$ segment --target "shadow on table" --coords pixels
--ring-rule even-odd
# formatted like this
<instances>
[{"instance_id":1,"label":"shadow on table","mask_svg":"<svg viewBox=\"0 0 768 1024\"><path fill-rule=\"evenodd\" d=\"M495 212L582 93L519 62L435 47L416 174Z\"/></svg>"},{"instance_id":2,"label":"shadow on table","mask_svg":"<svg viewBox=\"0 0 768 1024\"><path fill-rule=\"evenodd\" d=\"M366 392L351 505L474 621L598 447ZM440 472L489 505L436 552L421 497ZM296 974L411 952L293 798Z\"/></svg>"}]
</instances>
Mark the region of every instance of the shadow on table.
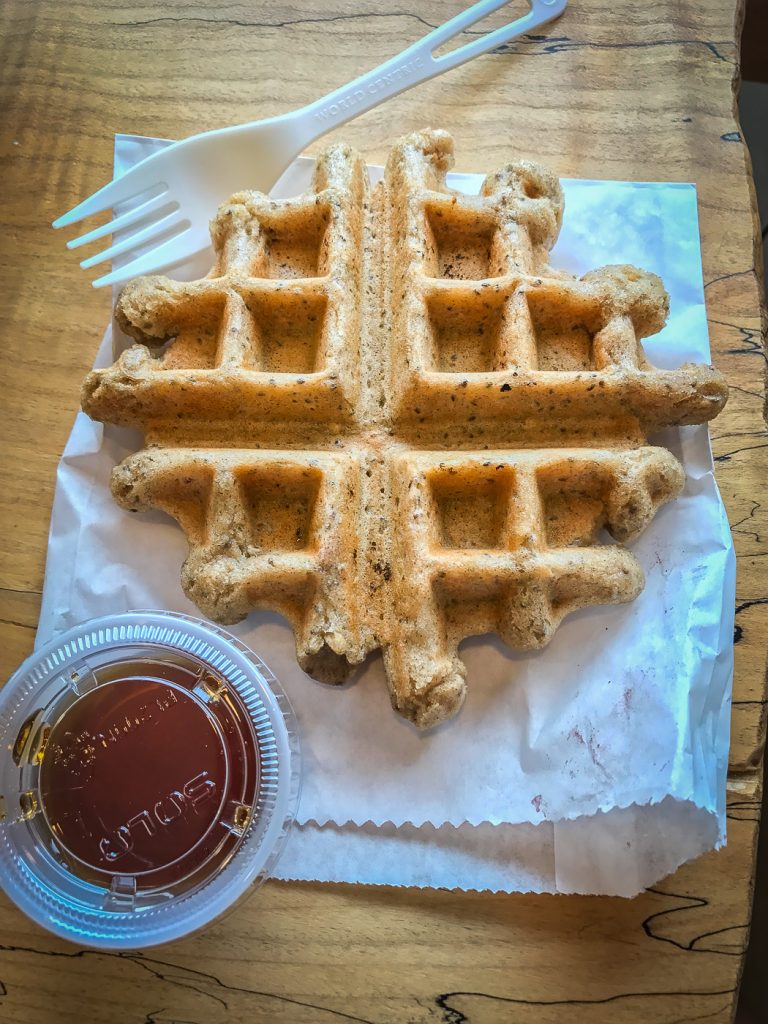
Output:
<instances>
[{"instance_id":1,"label":"shadow on table","mask_svg":"<svg viewBox=\"0 0 768 1024\"><path fill-rule=\"evenodd\" d=\"M762 81L743 81L739 101L739 110L743 133L751 155L764 241L768 232L768 57L768 5L762 0L747 0L747 23L742 52L742 71L746 79L761 77ZM763 825L759 842L752 925L735 1024L766 1024L768 1016L768 880L768 787L763 795Z\"/></svg>"}]
</instances>

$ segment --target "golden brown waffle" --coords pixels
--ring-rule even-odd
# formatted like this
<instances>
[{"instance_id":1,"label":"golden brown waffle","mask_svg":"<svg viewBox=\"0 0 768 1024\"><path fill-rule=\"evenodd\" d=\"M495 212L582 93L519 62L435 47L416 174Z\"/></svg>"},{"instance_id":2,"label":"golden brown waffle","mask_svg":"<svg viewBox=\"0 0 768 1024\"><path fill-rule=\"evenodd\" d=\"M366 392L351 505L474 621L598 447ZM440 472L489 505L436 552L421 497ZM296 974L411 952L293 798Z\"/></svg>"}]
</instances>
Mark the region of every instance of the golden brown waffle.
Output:
<instances>
[{"instance_id":1,"label":"golden brown waffle","mask_svg":"<svg viewBox=\"0 0 768 1024\"><path fill-rule=\"evenodd\" d=\"M445 132L427 131L408 136L393 149L382 182L369 194L363 159L347 146L333 146L318 160L312 192L280 203L255 193L239 193L221 208L211 228L217 262L206 279L186 284L159 277L134 280L122 293L115 316L136 342L111 368L92 372L84 383L83 406L94 418L141 427L148 446L114 470L113 495L128 509L161 508L179 520L191 547L181 575L184 590L206 615L224 623L238 621L253 608L277 609L293 624L301 667L323 682L341 682L371 651L382 648L394 708L423 727L452 715L465 699L465 670L456 650L466 636L496 631L513 648L540 648L568 613L588 605L632 600L643 586L643 573L632 554L601 536L630 541L683 486L683 469L668 451L647 445L647 432L663 425L704 422L723 408L727 388L716 370L698 365L665 372L648 364L639 341L664 326L668 299L659 278L629 266L607 267L577 279L548 267L564 208L559 182L544 168L520 161L487 178L478 198L455 193L444 185L453 143Z\"/></svg>"}]
</instances>

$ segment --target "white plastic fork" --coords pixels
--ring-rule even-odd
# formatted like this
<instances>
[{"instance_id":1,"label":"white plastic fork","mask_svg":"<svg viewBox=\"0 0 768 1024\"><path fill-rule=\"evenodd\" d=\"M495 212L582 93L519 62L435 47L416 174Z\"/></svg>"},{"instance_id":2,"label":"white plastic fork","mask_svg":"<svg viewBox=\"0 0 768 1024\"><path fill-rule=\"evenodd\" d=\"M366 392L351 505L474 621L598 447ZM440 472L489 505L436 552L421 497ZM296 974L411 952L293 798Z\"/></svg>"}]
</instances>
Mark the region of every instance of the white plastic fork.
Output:
<instances>
[{"instance_id":1,"label":"white plastic fork","mask_svg":"<svg viewBox=\"0 0 768 1024\"><path fill-rule=\"evenodd\" d=\"M432 78L558 17L566 7L568 0L525 0L531 8L524 16L436 58L433 51L510 0L481 0L375 69L301 109L266 120L204 132L171 145L143 160L126 174L112 181L52 223L54 228L63 228L112 207L128 204L132 207L105 224L67 242L67 248L77 248L106 236L132 229L131 233L80 264L83 270L142 247L142 253L92 282L94 287L123 283L138 275L172 267L209 248L208 223L220 203L233 193L246 188L269 192L285 169L308 144L343 123L419 83Z\"/></svg>"}]
</instances>

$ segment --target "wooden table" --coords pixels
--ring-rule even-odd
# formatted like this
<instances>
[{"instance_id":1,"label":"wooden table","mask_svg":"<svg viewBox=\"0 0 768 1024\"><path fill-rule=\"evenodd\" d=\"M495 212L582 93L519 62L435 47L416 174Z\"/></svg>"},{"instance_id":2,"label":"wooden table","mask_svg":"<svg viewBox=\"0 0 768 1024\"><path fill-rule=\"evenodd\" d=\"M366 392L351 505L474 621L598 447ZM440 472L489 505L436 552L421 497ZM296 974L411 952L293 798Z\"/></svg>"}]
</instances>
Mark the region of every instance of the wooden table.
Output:
<instances>
[{"instance_id":1,"label":"wooden table","mask_svg":"<svg viewBox=\"0 0 768 1024\"><path fill-rule=\"evenodd\" d=\"M0 1020L10 1022L307 1022L329 1021L560 1024L730 1020L749 923L764 727L768 530L765 496L768 441L763 420L763 364L754 205L747 150L734 117L732 90L738 80L739 11L735 0L660 0L652 4L575 0L560 22L370 112L341 131L373 160L381 159L395 136L432 122L453 131L462 169L492 169L513 154L543 160L564 176L694 181L698 184L708 313L715 361L733 386L728 407L712 428L719 483L731 517L739 565L728 847L701 858L637 899L539 897L276 883L205 934L141 956L81 951L48 936L0 900ZM30 651L38 614L55 467L77 409L79 381L90 365L109 312L106 292L95 293L48 223L111 176L112 134L118 130L171 137L272 114L300 104L368 69L459 9L461 0L250 2L231 0L5 0L0 9L2 207L0 214L2 407L0 668L7 676Z\"/></svg>"}]
</instances>

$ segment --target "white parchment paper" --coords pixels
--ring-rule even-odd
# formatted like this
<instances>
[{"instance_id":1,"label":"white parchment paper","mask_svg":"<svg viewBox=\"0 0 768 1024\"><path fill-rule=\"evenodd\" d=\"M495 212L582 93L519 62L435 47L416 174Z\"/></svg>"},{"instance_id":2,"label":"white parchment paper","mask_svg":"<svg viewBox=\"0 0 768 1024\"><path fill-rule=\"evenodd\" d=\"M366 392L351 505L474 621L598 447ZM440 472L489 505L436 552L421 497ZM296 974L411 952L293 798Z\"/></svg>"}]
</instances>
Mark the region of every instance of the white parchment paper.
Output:
<instances>
[{"instance_id":1,"label":"white parchment paper","mask_svg":"<svg viewBox=\"0 0 768 1024\"><path fill-rule=\"evenodd\" d=\"M466 641L461 652L468 666L469 694L460 716L424 735L391 711L381 661L375 658L344 688L328 688L302 674L295 662L292 632L280 616L257 612L232 630L264 658L282 681L298 715L304 759L303 789L297 827L277 870L278 877L505 890L632 894L725 838L724 798L729 732L735 562L727 520L714 480L706 427L668 430L655 441L669 447L684 464L688 479L682 498L663 509L632 549L646 573L646 588L632 605L586 610L567 619L545 651L520 656L489 636ZM141 443L135 433L97 424L79 414L59 467L38 642L91 616L146 606L196 613L178 585L187 542L177 524L159 512L133 516L115 506L108 489L111 468ZM685 184L565 181L566 215L553 263L578 274L607 263L632 263L660 274L672 298L667 328L645 345L651 360L664 367L709 359L694 186ZM116 141L117 174L164 142L119 136ZM301 158L287 171L273 195L291 196L309 186L313 161ZM116 343L108 328L96 363L109 364ZM453 186L477 192L481 177L454 174ZM186 279L208 269L198 262L171 272Z\"/></svg>"}]
</instances>

